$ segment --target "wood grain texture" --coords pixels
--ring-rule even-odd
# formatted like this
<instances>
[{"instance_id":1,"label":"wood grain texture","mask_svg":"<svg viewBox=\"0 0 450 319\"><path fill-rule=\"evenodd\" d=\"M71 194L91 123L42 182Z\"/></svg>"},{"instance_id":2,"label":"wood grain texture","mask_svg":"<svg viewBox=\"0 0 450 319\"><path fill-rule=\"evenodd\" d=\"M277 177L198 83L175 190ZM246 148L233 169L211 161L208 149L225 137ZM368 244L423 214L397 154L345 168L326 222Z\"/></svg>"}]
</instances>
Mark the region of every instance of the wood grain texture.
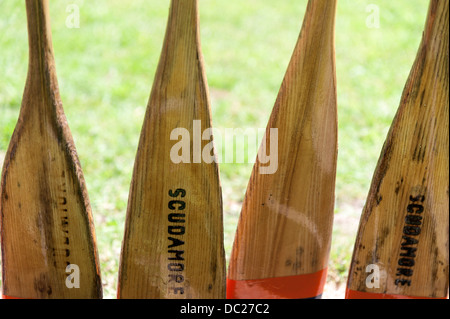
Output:
<instances>
[{"instance_id":1,"label":"wood grain texture","mask_svg":"<svg viewBox=\"0 0 450 319\"><path fill-rule=\"evenodd\" d=\"M337 1L327 1L311 0L308 4L301 32L267 127L266 142L270 150L270 129L278 128L278 170L273 174L260 174L260 168L265 166L257 159L248 186L243 205L230 261L228 278L234 280L248 280L310 274L327 269L333 219L337 153L337 109L334 36L335 17Z\"/></svg>"},{"instance_id":2,"label":"wood grain texture","mask_svg":"<svg viewBox=\"0 0 450 319\"><path fill-rule=\"evenodd\" d=\"M12 297L39 299L44 298L54 299L73 298L102 298L102 290L95 234L88 196L82 172L73 141L63 110L59 94L51 37L48 0L26 0L29 37L29 70L19 119L7 152L2 173L0 206L2 250L3 294ZM66 285L66 268L68 264L76 264L80 270L80 289L69 289Z\"/></svg>"},{"instance_id":3,"label":"wood grain texture","mask_svg":"<svg viewBox=\"0 0 450 319\"><path fill-rule=\"evenodd\" d=\"M200 46L197 0L172 0L164 44L140 138L130 192L120 266L118 298L141 298L194 299L225 298L225 257L223 244L222 199L218 166L215 162L209 164L202 160L198 163L196 158L211 140L202 140L197 146L194 140L196 128L193 121L201 121L201 133L212 126L211 120L209 95ZM190 135L190 163L174 163L170 156L172 148L179 141L170 139L172 131L179 128L186 129Z\"/></svg>"},{"instance_id":4,"label":"wood grain texture","mask_svg":"<svg viewBox=\"0 0 450 319\"><path fill-rule=\"evenodd\" d=\"M348 289L361 292L417 297L444 298L448 293L449 259L449 96L448 49L449 29L449 2L445 0L431 0L426 25L419 51L406 85L397 114L393 122L378 163L361 220L348 281ZM380 268L379 288L370 288L366 286L366 267L373 264Z\"/></svg>"}]
</instances>

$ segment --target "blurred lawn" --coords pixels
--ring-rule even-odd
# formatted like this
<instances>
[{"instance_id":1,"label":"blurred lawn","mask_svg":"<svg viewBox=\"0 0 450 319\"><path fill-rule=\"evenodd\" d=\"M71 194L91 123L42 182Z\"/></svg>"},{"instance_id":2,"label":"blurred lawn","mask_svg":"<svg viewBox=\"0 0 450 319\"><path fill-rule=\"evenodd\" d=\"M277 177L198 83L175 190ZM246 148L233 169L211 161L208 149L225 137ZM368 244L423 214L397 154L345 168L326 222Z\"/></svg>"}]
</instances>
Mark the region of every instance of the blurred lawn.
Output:
<instances>
[{"instance_id":1,"label":"blurred lawn","mask_svg":"<svg viewBox=\"0 0 450 319\"><path fill-rule=\"evenodd\" d=\"M169 0L147 1L98 0L94 1L68 0L51 2L54 49L61 94L69 125L73 134L86 179L94 214L106 298L115 298L119 258L129 186L141 127L165 31ZM336 45L339 115L339 151L336 196L336 219L330 263L329 280L325 296L343 298L342 289L345 283L360 214L385 137L400 101L400 97L421 38L428 2L424 0L341 0L338 6ZM200 2L202 45L212 101L213 123L216 128L262 128L266 125L300 30L307 1L271 0L209 0ZM6 150L17 120L26 76L28 53L24 1L0 0L0 163ZM223 188L225 219L225 242L227 258L230 252L241 204L252 168L251 164L222 164L220 168ZM67 8L70 3L80 6L81 24L79 29L66 28ZM366 24L368 4L376 4L380 10L380 28L369 28Z\"/></svg>"}]
</instances>

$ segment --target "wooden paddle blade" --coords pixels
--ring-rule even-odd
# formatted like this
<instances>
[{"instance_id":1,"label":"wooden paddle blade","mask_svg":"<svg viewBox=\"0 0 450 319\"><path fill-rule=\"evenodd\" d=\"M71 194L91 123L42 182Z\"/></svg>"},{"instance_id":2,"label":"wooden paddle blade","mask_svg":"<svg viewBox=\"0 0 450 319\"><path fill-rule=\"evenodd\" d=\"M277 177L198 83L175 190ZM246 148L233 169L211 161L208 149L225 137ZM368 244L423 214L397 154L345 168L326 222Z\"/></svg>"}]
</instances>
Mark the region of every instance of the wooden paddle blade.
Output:
<instances>
[{"instance_id":1,"label":"wooden paddle blade","mask_svg":"<svg viewBox=\"0 0 450 319\"><path fill-rule=\"evenodd\" d=\"M222 199L217 162L209 163L212 141L207 129L211 129L210 105L199 40L198 17L198 0L172 0L165 40L142 131L130 191L120 267L118 298L131 298L204 299L225 297L225 258L223 242ZM209 156L201 156L204 149Z\"/></svg>"},{"instance_id":2,"label":"wooden paddle blade","mask_svg":"<svg viewBox=\"0 0 450 319\"><path fill-rule=\"evenodd\" d=\"M251 298L314 298L321 295L325 283L332 230L337 156L337 108L334 39L336 1L310 0L308 5L302 30L268 125L265 139L252 173L246 193L230 260L227 287L227 298ZM266 146L271 151L278 145L278 169L274 172L268 172L261 158ZM278 129L278 142L273 137L274 129Z\"/></svg>"},{"instance_id":3,"label":"wooden paddle blade","mask_svg":"<svg viewBox=\"0 0 450 319\"><path fill-rule=\"evenodd\" d=\"M0 200L3 294L6 297L39 299L44 298L56 299L69 298L102 298L102 290L94 229L88 197L81 168L63 110L59 94L51 41L48 0L26 0L30 49L28 78L26 85L19 119L5 158L0 191Z\"/></svg>"},{"instance_id":4,"label":"wooden paddle blade","mask_svg":"<svg viewBox=\"0 0 450 319\"><path fill-rule=\"evenodd\" d=\"M361 220L348 280L347 299L369 298L377 299L386 298L445 298L448 292L449 260L449 75L448 66L449 40L449 1L432 0L430 6L425 30L420 48L402 96L401 103L389 133L377 166Z\"/></svg>"}]
</instances>

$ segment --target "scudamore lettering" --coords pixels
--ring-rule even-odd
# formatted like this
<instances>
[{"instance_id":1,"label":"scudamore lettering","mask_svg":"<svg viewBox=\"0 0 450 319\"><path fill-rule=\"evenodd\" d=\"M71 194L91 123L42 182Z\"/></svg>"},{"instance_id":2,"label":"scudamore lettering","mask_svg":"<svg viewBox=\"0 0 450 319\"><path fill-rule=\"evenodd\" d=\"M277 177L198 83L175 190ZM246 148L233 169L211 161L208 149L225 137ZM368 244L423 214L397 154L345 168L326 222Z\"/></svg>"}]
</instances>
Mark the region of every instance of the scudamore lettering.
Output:
<instances>
[{"instance_id":1,"label":"scudamore lettering","mask_svg":"<svg viewBox=\"0 0 450 319\"><path fill-rule=\"evenodd\" d=\"M415 260L419 242L418 236L420 235L422 230L424 206L425 196L420 195L418 196L410 196L410 204L406 207L407 214L405 218L401 248L400 247L401 252L397 263L399 267L396 274L395 285L400 286L410 286L412 282L411 278L414 272Z\"/></svg>"},{"instance_id":2,"label":"scudamore lettering","mask_svg":"<svg viewBox=\"0 0 450 319\"><path fill-rule=\"evenodd\" d=\"M60 184L58 186L58 190L57 207L60 219L61 233L62 239L61 244L63 245L60 253L59 254L65 257L64 261L66 266L71 264L69 257L71 257L70 240L69 235L69 222L70 224L68 210L69 209L68 205L67 188L65 180L65 173L66 172L62 171Z\"/></svg>"},{"instance_id":3,"label":"scudamore lettering","mask_svg":"<svg viewBox=\"0 0 450 319\"><path fill-rule=\"evenodd\" d=\"M184 273L185 267L184 250L185 241L183 237L186 232L186 215L184 211L186 208L186 202L182 199L187 195L186 190L180 188L175 190L169 190L168 194L171 198L167 206L169 210L168 215L168 219L169 225L167 229L169 244L168 242L167 259L167 268L169 272L168 277L168 292L177 295L181 295L185 294L184 286L185 278Z\"/></svg>"}]
</instances>

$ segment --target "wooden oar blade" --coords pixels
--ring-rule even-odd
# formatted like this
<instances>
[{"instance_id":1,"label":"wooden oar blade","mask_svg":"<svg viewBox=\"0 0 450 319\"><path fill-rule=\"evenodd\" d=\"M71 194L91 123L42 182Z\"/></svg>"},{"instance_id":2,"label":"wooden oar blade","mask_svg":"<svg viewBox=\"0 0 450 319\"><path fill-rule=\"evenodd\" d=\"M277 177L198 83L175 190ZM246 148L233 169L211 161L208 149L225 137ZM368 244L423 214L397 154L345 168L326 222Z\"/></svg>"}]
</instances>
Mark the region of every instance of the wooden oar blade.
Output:
<instances>
[{"instance_id":1,"label":"wooden oar blade","mask_svg":"<svg viewBox=\"0 0 450 319\"><path fill-rule=\"evenodd\" d=\"M50 299L83 298L102 298L102 290L94 227L86 188L81 168L63 110L58 90L51 41L48 1L33 1L29 0L25 2L27 7L30 50L29 72L18 123L12 137L3 167L0 191L0 201L3 295L8 298Z\"/></svg>"},{"instance_id":2,"label":"wooden oar blade","mask_svg":"<svg viewBox=\"0 0 450 319\"><path fill-rule=\"evenodd\" d=\"M72 146L64 138L47 126L48 132L40 132L38 126L25 124L13 137L6 158L2 177L1 196L1 228L2 242L3 294L7 296L36 299L45 298L63 299L68 298L101 298L101 283L95 243L95 234L91 217L91 212L84 183L81 179L81 172L71 157L74 153L74 149L67 153Z\"/></svg>"},{"instance_id":3,"label":"wooden oar blade","mask_svg":"<svg viewBox=\"0 0 450 319\"><path fill-rule=\"evenodd\" d=\"M268 125L265 138L251 176L245 197L229 265L227 298L283 298L294 299L319 297L322 293L326 277L334 210L334 190L336 174L337 146L337 107L334 44L334 26L337 1L309 1L302 30ZM272 152L277 150L277 170L269 171L261 158L268 150Z\"/></svg>"},{"instance_id":4,"label":"wooden oar blade","mask_svg":"<svg viewBox=\"0 0 450 319\"><path fill-rule=\"evenodd\" d=\"M449 259L449 124L449 75L448 71L449 9L448 1L431 0L422 42L403 94L400 106L392 125L380 157L362 216L349 275L346 298L353 299L445 298L448 293Z\"/></svg>"},{"instance_id":5,"label":"wooden oar blade","mask_svg":"<svg viewBox=\"0 0 450 319\"><path fill-rule=\"evenodd\" d=\"M223 243L222 198L217 162L211 161L212 145L210 105L199 40L197 0L173 0L171 6L165 41L143 126L131 185L120 267L118 298L160 299L225 298L225 259Z\"/></svg>"}]
</instances>

